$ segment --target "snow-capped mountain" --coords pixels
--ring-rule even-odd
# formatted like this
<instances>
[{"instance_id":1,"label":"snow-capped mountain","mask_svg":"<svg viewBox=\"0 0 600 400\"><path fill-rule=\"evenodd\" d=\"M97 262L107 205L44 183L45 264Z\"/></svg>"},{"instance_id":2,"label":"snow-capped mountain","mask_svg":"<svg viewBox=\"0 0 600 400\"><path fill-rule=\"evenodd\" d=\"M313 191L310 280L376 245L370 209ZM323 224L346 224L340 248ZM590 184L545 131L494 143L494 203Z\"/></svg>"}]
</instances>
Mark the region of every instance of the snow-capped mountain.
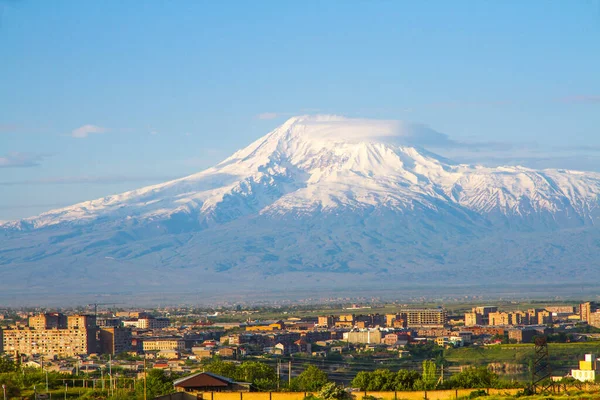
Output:
<instances>
[{"instance_id":1,"label":"snow-capped mountain","mask_svg":"<svg viewBox=\"0 0 600 400\"><path fill-rule=\"evenodd\" d=\"M594 227L599 217L600 174L562 170L534 170L522 167L487 167L457 164L410 144L415 136L431 134L422 126L399 122L350 119L334 116L306 116L292 118L270 133L210 169L180 179L43 213L38 216L0 224L5 239L0 244L0 269L23 264L37 271L39 265L70 265L64 273L77 275L79 266L113 262L169 268L197 268L198 278L231 270L244 277L280 276L295 273L341 272L360 274L368 272L421 279L421 268L438 270L440 279L465 279L460 270L470 269L470 279L476 279L472 256L487 248L494 260L476 261L483 277L492 266L518 268L537 263L545 264L551 255L554 263L591 267L598 244L592 240L587 250L564 248L556 254L555 246L565 246L576 235L587 235L580 244L597 234ZM500 255L492 243L504 243L508 239L516 248ZM26 279L36 282L35 274Z\"/></svg>"},{"instance_id":2,"label":"snow-capped mountain","mask_svg":"<svg viewBox=\"0 0 600 400\"><path fill-rule=\"evenodd\" d=\"M402 211L425 207L435 211L442 203L461 212L472 212L486 218L496 219L500 216L529 220L546 217L555 220L557 227L591 224L599 217L600 174L560 170L537 171L521 167L486 167L454 164L428 152L403 145L403 139L411 135L412 126L393 121L377 121L355 120L332 116L294 117L269 134L212 168L184 178L47 212L38 216L4 224L4 228L35 229L68 223L86 224L99 220L128 221L160 221L184 214L194 218L200 228L230 221L251 214L296 215L338 212L339 208L356 209L384 207Z\"/></svg>"}]
</instances>

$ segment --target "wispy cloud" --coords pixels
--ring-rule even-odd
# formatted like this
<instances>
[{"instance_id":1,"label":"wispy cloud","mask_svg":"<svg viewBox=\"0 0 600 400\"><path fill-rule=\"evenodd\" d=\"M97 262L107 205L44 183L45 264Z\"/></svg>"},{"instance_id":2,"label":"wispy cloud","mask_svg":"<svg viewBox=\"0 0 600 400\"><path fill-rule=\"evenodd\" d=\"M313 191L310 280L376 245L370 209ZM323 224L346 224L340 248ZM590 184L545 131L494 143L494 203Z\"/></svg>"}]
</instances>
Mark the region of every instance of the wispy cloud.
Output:
<instances>
[{"instance_id":1,"label":"wispy cloud","mask_svg":"<svg viewBox=\"0 0 600 400\"><path fill-rule=\"evenodd\" d=\"M109 175L105 176L76 176L52 177L28 180L0 181L0 186L33 185L43 185L48 184L52 185L57 184L113 184L124 183L163 182L179 178L181 176L136 176L114 175Z\"/></svg>"},{"instance_id":2,"label":"wispy cloud","mask_svg":"<svg viewBox=\"0 0 600 400\"><path fill-rule=\"evenodd\" d=\"M17 152L11 152L3 156L0 156L0 168L6 168L29 167L34 167L39 166L41 161L45 158L49 156L48 154L37 154Z\"/></svg>"},{"instance_id":3,"label":"wispy cloud","mask_svg":"<svg viewBox=\"0 0 600 400\"><path fill-rule=\"evenodd\" d=\"M578 95L574 96L567 96L560 99L558 100L561 102L571 104L596 104L596 103L600 104L600 95Z\"/></svg>"},{"instance_id":4,"label":"wispy cloud","mask_svg":"<svg viewBox=\"0 0 600 400\"><path fill-rule=\"evenodd\" d=\"M87 138L89 134L102 133L104 133L108 131L107 129L99 126L88 124L87 124L73 130L71 134L72 137L77 138Z\"/></svg>"}]
</instances>

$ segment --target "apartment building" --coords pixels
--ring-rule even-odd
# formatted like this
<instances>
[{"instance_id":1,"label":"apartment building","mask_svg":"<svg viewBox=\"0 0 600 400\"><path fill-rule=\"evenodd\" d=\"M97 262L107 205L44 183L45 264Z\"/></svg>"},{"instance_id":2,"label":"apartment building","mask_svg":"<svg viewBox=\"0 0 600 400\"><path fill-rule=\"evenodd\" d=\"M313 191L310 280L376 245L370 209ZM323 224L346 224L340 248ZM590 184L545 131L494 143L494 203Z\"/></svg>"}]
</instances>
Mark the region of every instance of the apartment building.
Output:
<instances>
[{"instance_id":1,"label":"apartment building","mask_svg":"<svg viewBox=\"0 0 600 400\"><path fill-rule=\"evenodd\" d=\"M57 356L62 357L71 357L79 355L89 354L97 352L96 339L96 330L83 328L47 329L27 328L8 329L3 332L3 348L5 352L12 354L34 355L35 354L51 357Z\"/></svg>"},{"instance_id":2,"label":"apartment building","mask_svg":"<svg viewBox=\"0 0 600 400\"><path fill-rule=\"evenodd\" d=\"M67 328L67 318L64 314L60 313L42 313L37 315L28 317L28 327L40 330L43 329L62 329Z\"/></svg>"},{"instance_id":3,"label":"apartment building","mask_svg":"<svg viewBox=\"0 0 600 400\"><path fill-rule=\"evenodd\" d=\"M378 329L366 329L368 330L354 331L344 333L344 338L350 343L380 344L382 341L382 332Z\"/></svg>"},{"instance_id":4,"label":"apartment building","mask_svg":"<svg viewBox=\"0 0 600 400\"><path fill-rule=\"evenodd\" d=\"M104 354L117 354L131 350L132 336L131 330L127 328L115 327L103 327L99 329L99 339L101 352Z\"/></svg>"},{"instance_id":5,"label":"apartment building","mask_svg":"<svg viewBox=\"0 0 600 400\"><path fill-rule=\"evenodd\" d=\"M408 327L442 327L446 325L448 316L445 309L440 308L438 309L410 309L402 310L401 313L406 315L406 323Z\"/></svg>"},{"instance_id":6,"label":"apartment building","mask_svg":"<svg viewBox=\"0 0 600 400\"><path fill-rule=\"evenodd\" d=\"M141 338L142 344L142 349L144 352L149 351L174 350L185 350L185 343L184 339L180 338Z\"/></svg>"}]
</instances>

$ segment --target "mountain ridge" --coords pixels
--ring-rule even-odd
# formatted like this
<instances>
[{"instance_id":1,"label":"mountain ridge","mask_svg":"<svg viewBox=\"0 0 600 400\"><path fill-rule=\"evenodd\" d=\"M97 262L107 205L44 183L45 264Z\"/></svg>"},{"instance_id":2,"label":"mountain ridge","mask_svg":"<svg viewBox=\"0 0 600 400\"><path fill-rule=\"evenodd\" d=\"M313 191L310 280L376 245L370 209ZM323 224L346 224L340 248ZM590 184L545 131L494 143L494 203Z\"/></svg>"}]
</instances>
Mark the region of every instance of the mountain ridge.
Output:
<instances>
[{"instance_id":1,"label":"mountain ridge","mask_svg":"<svg viewBox=\"0 0 600 400\"><path fill-rule=\"evenodd\" d=\"M543 272L550 283L554 279L572 282L594 279L598 269L596 255L600 247L600 236L598 231L600 174L565 170L535 170L523 167L488 167L457 164L413 145L417 135L436 135L426 127L393 121L356 120L335 116L297 116L210 169L176 180L86 202L0 225L0 266L6 279L0 285L5 290L57 281L80 288L139 287L160 284L176 285L170 274L185 273L187 286L210 281L215 290L230 291L228 282L250 288L263 282L280 282L288 288L305 288L322 279L329 279L333 286L374 287L399 281L434 284L471 283L484 279L529 281Z\"/></svg>"},{"instance_id":2,"label":"mountain ridge","mask_svg":"<svg viewBox=\"0 0 600 400\"><path fill-rule=\"evenodd\" d=\"M275 130L213 167L199 173L167 182L50 211L34 217L3 223L0 227L18 229L33 229L75 220L91 221L112 211L117 217L159 219L181 212L197 211L207 216L206 222L218 217L220 210L231 206L231 196L252 197L252 202L237 205L239 216L259 212L283 213L287 209L304 210L334 208L342 203L346 206L385 205L398 208L411 207L417 196L441 199L476 212L522 215L538 212L566 212L569 218L579 218L590 223L597 219L598 195L600 191L600 174L563 170L535 170L523 167L488 167L454 164L431 153L412 147L389 144L402 139L403 135L393 135L397 130L410 132L410 127L396 126L394 122L355 120L332 116L294 117ZM117 212L124 207L129 214Z\"/></svg>"}]
</instances>

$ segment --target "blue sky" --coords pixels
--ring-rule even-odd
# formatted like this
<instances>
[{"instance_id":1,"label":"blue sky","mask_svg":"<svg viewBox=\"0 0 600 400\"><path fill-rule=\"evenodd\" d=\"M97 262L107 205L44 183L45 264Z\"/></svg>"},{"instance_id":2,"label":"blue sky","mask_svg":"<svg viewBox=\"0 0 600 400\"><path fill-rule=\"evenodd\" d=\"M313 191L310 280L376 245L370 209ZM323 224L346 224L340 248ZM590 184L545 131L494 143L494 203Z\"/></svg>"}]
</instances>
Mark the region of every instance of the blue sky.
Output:
<instances>
[{"instance_id":1,"label":"blue sky","mask_svg":"<svg viewBox=\"0 0 600 400\"><path fill-rule=\"evenodd\" d=\"M434 150L464 161L491 164L515 163L537 167L561 167L600 171L600 5L599 0L547 1L305 1L301 2L171 1L60 1L0 0L0 220L13 219L193 173L212 165L274 128L293 114L331 113L353 117L397 119L426 124L456 141L482 144L480 148Z\"/></svg>"}]
</instances>

